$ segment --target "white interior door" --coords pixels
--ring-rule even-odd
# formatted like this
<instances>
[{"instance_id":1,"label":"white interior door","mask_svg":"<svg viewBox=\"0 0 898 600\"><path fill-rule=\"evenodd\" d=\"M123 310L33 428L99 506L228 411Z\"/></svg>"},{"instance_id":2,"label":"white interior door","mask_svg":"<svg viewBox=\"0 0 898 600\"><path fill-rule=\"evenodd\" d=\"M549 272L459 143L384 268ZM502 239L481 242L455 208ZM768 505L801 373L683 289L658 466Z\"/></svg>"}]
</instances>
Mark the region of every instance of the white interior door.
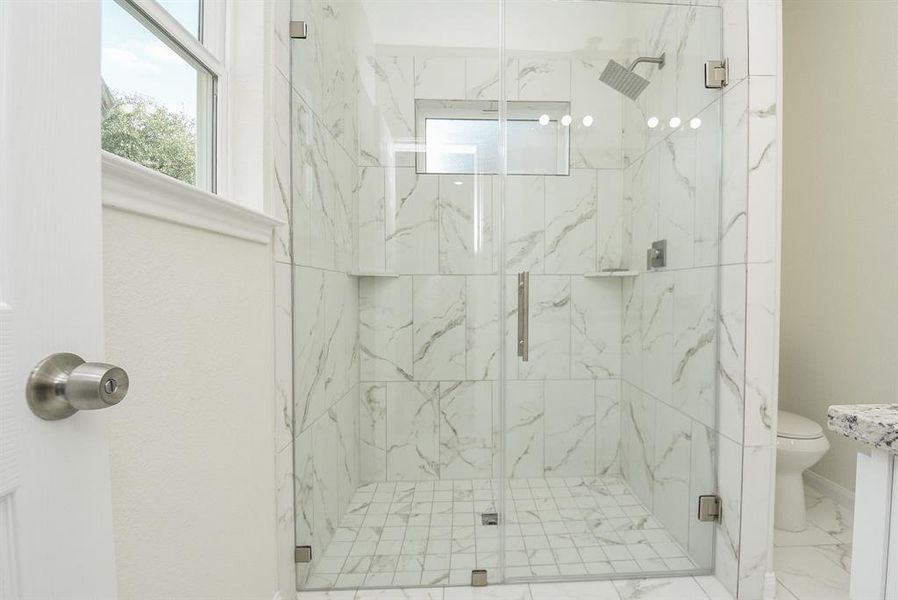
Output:
<instances>
[{"instance_id":1,"label":"white interior door","mask_svg":"<svg viewBox=\"0 0 898 600\"><path fill-rule=\"evenodd\" d=\"M108 448L101 415L85 411L60 421L44 421L33 415L25 402L25 381L34 365L53 352L73 352L92 362L103 360L102 252L100 154L100 5L98 0L0 0L0 331L0 594L4 598L112 598L116 595Z\"/></svg>"}]
</instances>

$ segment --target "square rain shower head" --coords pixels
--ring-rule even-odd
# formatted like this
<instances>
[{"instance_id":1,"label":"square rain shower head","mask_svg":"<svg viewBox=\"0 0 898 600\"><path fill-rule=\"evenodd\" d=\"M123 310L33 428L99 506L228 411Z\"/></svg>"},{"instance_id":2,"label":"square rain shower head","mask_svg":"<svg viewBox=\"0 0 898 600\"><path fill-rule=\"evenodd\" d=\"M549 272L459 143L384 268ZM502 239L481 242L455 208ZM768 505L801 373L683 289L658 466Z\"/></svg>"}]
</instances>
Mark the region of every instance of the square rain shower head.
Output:
<instances>
[{"instance_id":1,"label":"square rain shower head","mask_svg":"<svg viewBox=\"0 0 898 600\"><path fill-rule=\"evenodd\" d=\"M619 63L613 60L609 60L600 77L600 80L622 94L635 101L639 95L643 92L650 82L646 79L636 74Z\"/></svg>"}]
</instances>

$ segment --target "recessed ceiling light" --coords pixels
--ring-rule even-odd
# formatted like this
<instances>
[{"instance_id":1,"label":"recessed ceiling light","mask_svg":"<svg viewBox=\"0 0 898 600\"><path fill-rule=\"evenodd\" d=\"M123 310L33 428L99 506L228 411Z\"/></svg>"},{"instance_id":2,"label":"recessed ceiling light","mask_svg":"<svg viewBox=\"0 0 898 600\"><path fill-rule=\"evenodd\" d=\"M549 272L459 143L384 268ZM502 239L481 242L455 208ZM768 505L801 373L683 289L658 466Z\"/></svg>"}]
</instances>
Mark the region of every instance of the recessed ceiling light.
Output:
<instances>
[{"instance_id":1,"label":"recessed ceiling light","mask_svg":"<svg viewBox=\"0 0 898 600\"><path fill-rule=\"evenodd\" d=\"M647 121L647 126L650 128L654 128L658 126L659 122L659 121L658 117L652 116Z\"/></svg>"},{"instance_id":2,"label":"recessed ceiling light","mask_svg":"<svg viewBox=\"0 0 898 600\"><path fill-rule=\"evenodd\" d=\"M697 129L702 125L702 121L699 117L695 117L691 119L689 124L692 129Z\"/></svg>"},{"instance_id":3,"label":"recessed ceiling light","mask_svg":"<svg viewBox=\"0 0 898 600\"><path fill-rule=\"evenodd\" d=\"M593 124L594 120L592 116L591 115L587 115L582 118L582 123L585 127L589 127Z\"/></svg>"},{"instance_id":4,"label":"recessed ceiling light","mask_svg":"<svg viewBox=\"0 0 898 600\"><path fill-rule=\"evenodd\" d=\"M539 117L539 124L544 126L548 124L550 120L549 116L546 114L544 114Z\"/></svg>"},{"instance_id":5,"label":"recessed ceiling light","mask_svg":"<svg viewBox=\"0 0 898 600\"><path fill-rule=\"evenodd\" d=\"M669 121L669 126L672 128L679 128L682 122L680 118L676 116L673 116Z\"/></svg>"},{"instance_id":6,"label":"recessed ceiling light","mask_svg":"<svg viewBox=\"0 0 898 600\"><path fill-rule=\"evenodd\" d=\"M572 117L569 115L564 115L561 120L561 124L566 127L570 125L572 121Z\"/></svg>"}]
</instances>

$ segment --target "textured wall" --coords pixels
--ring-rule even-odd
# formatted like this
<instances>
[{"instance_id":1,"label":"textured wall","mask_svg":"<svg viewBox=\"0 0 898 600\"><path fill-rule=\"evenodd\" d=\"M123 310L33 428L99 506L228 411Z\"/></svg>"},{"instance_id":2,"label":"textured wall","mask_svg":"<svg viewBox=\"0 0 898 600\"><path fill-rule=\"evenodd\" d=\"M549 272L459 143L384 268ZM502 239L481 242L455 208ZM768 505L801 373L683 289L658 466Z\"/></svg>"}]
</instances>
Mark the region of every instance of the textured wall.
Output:
<instances>
[{"instance_id":1,"label":"textured wall","mask_svg":"<svg viewBox=\"0 0 898 600\"><path fill-rule=\"evenodd\" d=\"M825 430L833 448L812 470L846 488L854 489L856 455L861 446L826 429L826 415L829 404L892 403L898 395L895 357L898 353L898 317L893 300L898 294L898 279L893 261L882 259L898 253L898 207L893 158L898 154L898 122L894 113L898 100L898 79L892 73L898 57L893 35L898 23L898 7L895 3L845 1L820 3L790 0L784 4L784 108L789 114L784 123L783 294L780 407L817 421ZM855 65L861 63L871 72L881 71L890 74L871 82Z\"/></svg>"},{"instance_id":2,"label":"textured wall","mask_svg":"<svg viewBox=\"0 0 898 600\"><path fill-rule=\"evenodd\" d=\"M171 597L271 598L277 588L275 542L273 356L271 247L106 208L104 215L105 314L108 360L127 369L132 384L123 404L104 412L109 427L117 571L120 597L133 599Z\"/></svg>"}]
</instances>

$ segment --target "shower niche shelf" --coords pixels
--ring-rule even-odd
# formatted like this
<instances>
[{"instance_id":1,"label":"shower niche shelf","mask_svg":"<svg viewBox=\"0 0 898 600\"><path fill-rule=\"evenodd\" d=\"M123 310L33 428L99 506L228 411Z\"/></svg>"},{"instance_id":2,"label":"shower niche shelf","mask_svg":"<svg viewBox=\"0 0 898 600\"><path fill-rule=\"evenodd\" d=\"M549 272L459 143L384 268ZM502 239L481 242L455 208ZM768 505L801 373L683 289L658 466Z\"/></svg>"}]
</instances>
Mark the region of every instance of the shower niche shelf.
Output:
<instances>
[{"instance_id":1,"label":"shower niche shelf","mask_svg":"<svg viewBox=\"0 0 898 600\"><path fill-rule=\"evenodd\" d=\"M348 275L356 277L372 277L391 278L395 278L399 277L399 273L395 272L377 272L357 271L353 271L348 273Z\"/></svg>"},{"instance_id":2,"label":"shower niche shelf","mask_svg":"<svg viewBox=\"0 0 898 600\"><path fill-rule=\"evenodd\" d=\"M583 276L587 278L612 278L635 277L639 274L638 271L628 270L611 270L607 271L587 272Z\"/></svg>"}]
</instances>

